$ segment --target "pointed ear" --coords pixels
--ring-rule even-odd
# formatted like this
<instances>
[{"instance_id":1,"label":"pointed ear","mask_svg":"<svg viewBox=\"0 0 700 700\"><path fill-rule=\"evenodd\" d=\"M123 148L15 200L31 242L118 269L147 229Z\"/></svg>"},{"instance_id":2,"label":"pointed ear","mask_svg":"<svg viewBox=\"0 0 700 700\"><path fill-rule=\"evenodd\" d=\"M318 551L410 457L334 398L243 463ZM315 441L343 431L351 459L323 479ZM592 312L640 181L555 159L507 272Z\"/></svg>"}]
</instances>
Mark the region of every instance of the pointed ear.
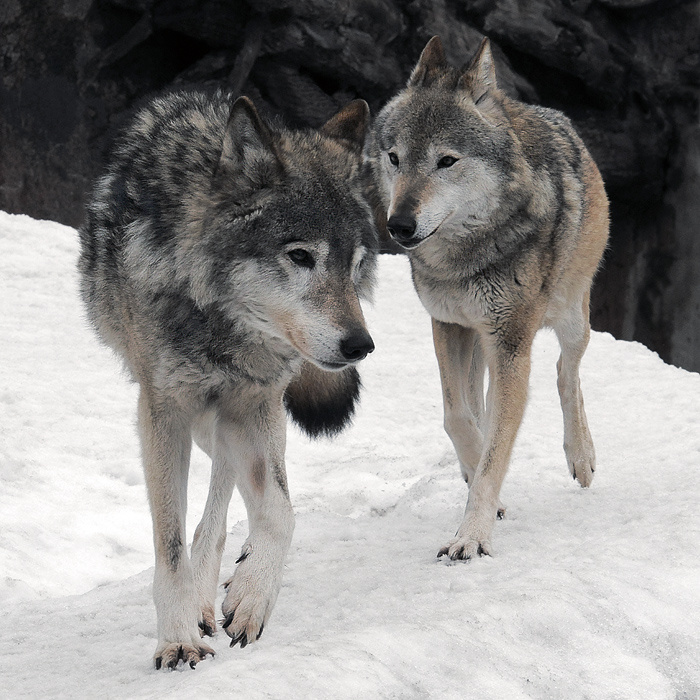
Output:
<instances>
[{"instance_id":1,"label":"pointed ear","mask_svg":"<svg viewBox=\"0 0 700 700\"><path fill-rule=\"evenodd\" d=\"M448 66L442 43L439 36L434 36L429 41L422 52L418 62L412 72L407 84L408 87L414 87L429 84L437 73Z\"/></svg>"},{"instance_id":2,"label":"pointed ear","mask_svg":"<svg viewBox=\"0 0 700 700\"><path fill-rule=\"evenodd\" d=\"M357 99L348 104L326 122L319 130L321 134L328 137L341 142L355 152L362 152L369 122L369 106L363 99Z\"/></svg>"},{"instance_id":3,"label":"pointed ear","mask_svg":"<svg viewBox=\"0 0 700 700\"><path fill-rule=\"evenodd\" d=\"M467 90L471 93L475 103L477 103L488 93L493 90L497 89L497 84L495 66L489 40L486 36L482 41L478 51L461 77L459 81L459 87Z\"/></svg>"},{"instance_id":4,"label":"pointed ear","mask_svg":"<svg viewBox=\"0 0 700 700\"><path fill-rule=\"evenodd\" d=\"M236 175L247 171L249 165L261 160L272 157L276 162L277 156L273 137L269 129L261 119L252 101L246 97L239 97L234 103L231 109L223 140L221 153L216 173L226 172Z\"/></svg>"}]
</instances>

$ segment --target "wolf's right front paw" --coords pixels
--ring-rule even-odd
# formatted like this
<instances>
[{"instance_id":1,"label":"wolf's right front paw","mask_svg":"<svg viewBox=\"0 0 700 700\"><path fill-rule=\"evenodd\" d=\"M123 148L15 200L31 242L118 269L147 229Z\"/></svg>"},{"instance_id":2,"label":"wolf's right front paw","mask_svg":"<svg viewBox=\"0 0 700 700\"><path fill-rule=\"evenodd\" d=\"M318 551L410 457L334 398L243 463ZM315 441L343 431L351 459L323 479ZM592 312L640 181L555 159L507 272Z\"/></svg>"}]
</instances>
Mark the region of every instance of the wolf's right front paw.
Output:
<instances>
[{"instance_id":1,"label":"wolf's right front paw","mask_svg":"<svg viewBox=\"0 0 700 700\"><path fill-rule=\"evenodd\" d=\"M486 555L491 556L491 546L489 541L481 542L475 539L455 537L446 545L439 550L437 556L439 558L446 555L452 560L469 560L478 556Z\"/></svg>"},{"instance_id":2,"label":"wolf's right front paw","mask_svg":"<svg viewBox=\"0 0 700 700\"><path fill-rule=\"evenodd\" d=\"M158 647L154 656L155 669L159 670L163 667L171 669L175 669L181 660L193 669L199 661L203 660L208 655L215 656L214 650L205 643L201 642L197 644L175 643L166 644Z\"/></svg>"}]
</instances>

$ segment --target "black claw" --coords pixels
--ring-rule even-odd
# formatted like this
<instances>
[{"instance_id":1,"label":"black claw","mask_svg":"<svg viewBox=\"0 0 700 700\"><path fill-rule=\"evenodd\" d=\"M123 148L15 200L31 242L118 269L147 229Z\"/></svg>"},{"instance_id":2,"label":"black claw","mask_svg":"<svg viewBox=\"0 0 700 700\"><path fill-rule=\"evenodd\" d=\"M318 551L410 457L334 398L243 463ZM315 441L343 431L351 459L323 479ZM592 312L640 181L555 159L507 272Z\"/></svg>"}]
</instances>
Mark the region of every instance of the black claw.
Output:
<instances>
[{"instance_id":1,"label":"black claw","mask_svg":"<svg viewBox=\"0 0 700 700\"><path fill-rule=\"evenodd\" d=\"M213 637L214 635L214 629L205 621L200 621L198 624L200 628L206 636Z\"/></svg>"},{"instance_id":2,"label":"black claw","mask_svg":"<svg viewBox=\"0 0 700 700\"><path fill-rule=\"evenodd\" d=\"M241 562L247 558L249 556L250 552L249 550L240 555L240 557L234 562L237 564Z\"/></svg>"},{"instance_id":3,"label":"black claw","mask_svg":"<svg viewBox=\"0 0 700 700\"><path fill-rule=\"evenodd\" d=\"M224 618L225 619L220 620L221 628L225 629L232 623L235 612L235 610L231 612Z\"/></svg>"},{"instance_id":4,"label":"black claw","mask_svg":"<svg viewBox=\"0 0 700 700\"><path fill-rule=\"evenodd\" d=\"M196 662L193 658L189 663L191 669L195 669L196 667Z\"/></svg>"},{"instance_id":5,"label":"black claw","mask_svg":"<svg viewBox=\"0 0 700 700\"><path fill-rule=\"evenodd\" d=\"M264 627L264 623L262 623L259 631L256 637L256 641L259 640L263 633Z\"/></svg>"},{"instance_id":6,"label":"black claw","mask_svg":"<svg viewBox=\"0 0 700 700\"><path fill-rule=\"evenodd\" d=\"M155 666L156 670L160 670L162 666L162 657L157 657L155 660Z\"/></svg>"},{"instance_id":7,"label":"black claw","mask_svg":"<svg viewBox=\"0 0 700 700\"><path fill-rule=\"evenodd\" d=\"M245 648L246 647L248 643L247 635L245 632L242 634L242 638L240 644L241 649Z\"/></svg>"}]
</instances>

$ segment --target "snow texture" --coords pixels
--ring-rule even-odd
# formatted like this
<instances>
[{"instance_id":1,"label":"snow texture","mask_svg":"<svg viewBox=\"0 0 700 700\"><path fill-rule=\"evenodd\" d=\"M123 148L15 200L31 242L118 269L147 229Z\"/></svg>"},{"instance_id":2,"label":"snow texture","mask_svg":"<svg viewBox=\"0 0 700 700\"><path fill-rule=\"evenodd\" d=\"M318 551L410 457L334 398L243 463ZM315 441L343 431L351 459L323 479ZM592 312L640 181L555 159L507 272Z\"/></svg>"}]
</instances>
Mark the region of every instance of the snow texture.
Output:
<instances>
[{"instance_id":1,"label":"snow texture","mask_svg":"<svg viewBox=\"0 0 700 700\"><path fill-rule=\"evenodd\" d=\"M212 641L218 655L190 668L156 672L152 666L156 625L151 589L153 559L150 521L134 424L136 392L111 352L100 345L87 325L77 294L77 236L73 228L0 213L0 615L0 696L4 698L391 698L696 700L700 695L700 410L700 376L668 365L642 346L595 332L582 366L582 384L599 463L592 489L583 490L569 476L564 456L555 367L558 351L554 334L543 330L535 343L529 402L501 497L509 511L494 531L494 556L448 565L435 556L460 523L466 497L455 455L442 428L442 404L428 318L412 289L407 261L400 257L382 257L375 305L365 311L377 349L360 367L365 389L353 427L335 441L310 442L290 426L286 461L297 525L277 606L259 643L231 650L223 632ZM248 528L240 495L233 495L221 580L229 576ZM208 489L208 465L203 453L195 453L191 469L188 532L192 535Z\"/></svg>"}]
</instances>

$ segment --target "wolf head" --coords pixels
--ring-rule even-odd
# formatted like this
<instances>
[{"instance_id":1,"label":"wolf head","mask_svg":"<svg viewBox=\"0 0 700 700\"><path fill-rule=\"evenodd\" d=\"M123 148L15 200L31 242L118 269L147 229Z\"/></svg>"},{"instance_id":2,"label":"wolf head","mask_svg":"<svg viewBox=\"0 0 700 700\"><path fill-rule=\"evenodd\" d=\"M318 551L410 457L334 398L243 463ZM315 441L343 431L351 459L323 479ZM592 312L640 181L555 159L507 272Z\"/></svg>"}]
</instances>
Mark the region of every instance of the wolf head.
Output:
<instances>
[{"instance_id":1,"label":"wolf head","mask_svg":"<svg viewBox=\"0 0 700 700\"><path fill-rule=\"evenodd\" d=\"M501 175L508 166L512 138L502 106L503 96L497 86L494 64L488 39L484 39L476 55L466 68L458 70L448 66L440 39L434 36L427 44L404 89L382 109L376 120L371 141L366 150L386 210L388 230L394 240L406 249L413 249L435 234L445 237L458 235L485 222L498 207L501 196Z\"/></svg>"},{"instance_id":2,"label":"wolf head","mask_svg":"<svg viewBox=\"0 0 700 700\"><path fill-rule=\"evenodd\" d=\"M359 299L370 292L375 260L376 233L359 185L361 157L368 119L368 107L363 100L352 102L317 131L297 132L273 129L261 119L251 101L240 97L232 106L214 179L214 203L206 229L222 232L212 244L221 256L221 271L229 315L289 344L306 360L325 370L340 370L364 358L375 347L365 325Z\"/></svg>"}]
</instances>

